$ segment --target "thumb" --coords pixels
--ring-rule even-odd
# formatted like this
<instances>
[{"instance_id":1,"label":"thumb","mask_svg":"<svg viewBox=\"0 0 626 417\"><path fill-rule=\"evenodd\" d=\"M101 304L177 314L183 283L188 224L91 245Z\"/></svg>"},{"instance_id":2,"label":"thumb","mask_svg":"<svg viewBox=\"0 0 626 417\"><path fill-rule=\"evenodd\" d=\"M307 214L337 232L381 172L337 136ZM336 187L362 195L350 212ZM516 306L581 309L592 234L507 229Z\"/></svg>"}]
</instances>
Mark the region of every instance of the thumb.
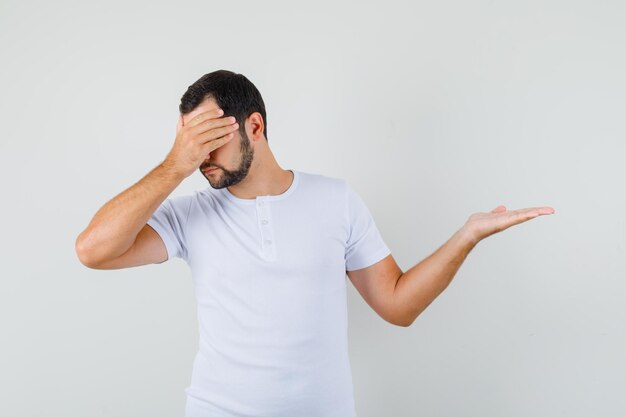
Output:
<instances>
[{"instance_id":1,"label":"thumb","mask_svg":"<svg viewBox=\"0 0 626 417\"><path fill-rule=\"evenodd\" d=\"M500 205L491 211L491 213L498 213L505 212L507 210L505 206L504 205Z\"/></svg>"},{"instance_id":2,"label":"thumb","mask_svg":"<svg viewBox=\"0 0 626 417\"><path fill-rule=\"evenodd\" d=\"M178 133L184 125L184 121L182 115L179 115L179 116L176 128L176 133Z\"/></svg>"}]
</instances>

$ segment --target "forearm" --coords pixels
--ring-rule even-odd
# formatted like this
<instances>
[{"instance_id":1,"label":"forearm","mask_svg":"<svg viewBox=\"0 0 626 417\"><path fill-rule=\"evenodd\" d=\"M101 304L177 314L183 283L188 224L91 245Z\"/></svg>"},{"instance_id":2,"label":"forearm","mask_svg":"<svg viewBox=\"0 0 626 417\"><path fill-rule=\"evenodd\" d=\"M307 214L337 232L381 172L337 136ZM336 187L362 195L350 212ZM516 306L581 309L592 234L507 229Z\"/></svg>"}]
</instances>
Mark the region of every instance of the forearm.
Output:
<instances>
[{"instance_id":1,"label":"forearm","mask_svg":"<svg viewBox=\"0 0 626 417\"><path fill-rule=\"evenodd\" d=\"M394 292L394 305L398 310L403 324L408 325L412 324L415 319L450 283L468 254L477 243L471 234L466 229L461 228L446 242L442 246L429 256L402 274L397 282Z\"/></svg>"},{"instance_id":2,"label":"forearm","mask_svg":"<svg viewBox=\"0 0 626 417\"><path fill-rule=\"evenodd\" d=\"M95 215L87 227L76 239L76 251L82 262L97 262L112 259L124 253L131 247L140 231L160 205L183 180L183 176L173 170L168 163L162 162L139 181L103 205Z\"/></svg>"}]
</instances>

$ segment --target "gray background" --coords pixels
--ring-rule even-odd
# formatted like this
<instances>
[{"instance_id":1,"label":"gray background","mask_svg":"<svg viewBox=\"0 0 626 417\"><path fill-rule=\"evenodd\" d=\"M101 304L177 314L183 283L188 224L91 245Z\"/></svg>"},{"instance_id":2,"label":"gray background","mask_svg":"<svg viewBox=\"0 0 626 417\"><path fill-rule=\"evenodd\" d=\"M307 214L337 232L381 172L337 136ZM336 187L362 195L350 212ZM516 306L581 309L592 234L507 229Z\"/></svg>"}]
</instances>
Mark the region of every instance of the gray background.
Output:
<instances>
[{"instance_id":1,"label":"gray background","mask_svg":"<svg viewBox=\"0 0 626 417\"><path fill-rule=\"evenodd\" d=\"M269 143L281 167L344 178L361 194L400 267L405 271L441 246L473 213L505 204L509 209L550 205L557 213L517 225L478 244L444 293L408 328L391 326L370 309L349 281L350 352L358 416L621 416L626 413L625 260L626 238L624 180L626 85L626 5L619 1L480 1L312 3L264 2L20 2L3 0L0 4L0 89L2 225L0 416L182 416L197 340L195 307L189 267L181 260L116 271L89 270L76 259L74 240L104 203L137 181L164 158L173 143L180 95L201 75L222 68L245 74L259 89L267 106ZM209 184L198 172L183 182L172 195L188 194Z\"/></svg>"}]
</instances>

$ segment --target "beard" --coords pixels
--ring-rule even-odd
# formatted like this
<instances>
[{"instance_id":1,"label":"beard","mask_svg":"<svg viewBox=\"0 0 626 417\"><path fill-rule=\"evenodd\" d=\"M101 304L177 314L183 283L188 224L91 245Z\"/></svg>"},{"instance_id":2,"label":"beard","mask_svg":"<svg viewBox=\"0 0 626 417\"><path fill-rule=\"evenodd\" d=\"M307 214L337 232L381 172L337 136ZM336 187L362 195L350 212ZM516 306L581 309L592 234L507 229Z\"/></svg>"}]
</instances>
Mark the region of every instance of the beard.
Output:
<instances>
[{"instance_id":1,"label":"beard","mask_svg":"<svg viewBox=\"0 0 626 417\"><path fill-rule=\"evenodd\" d=\"M244 129L241 135L241 142L239 159L240 161L238 167L234 170L229 170L210 164L199 167L203 175L209 182L212 188L219 189L235 185L242 181L247 176L254 157L254 151ZM216 167L217 169L209 173L202 172L209 167Z\"/></svg>"}]
</instances>

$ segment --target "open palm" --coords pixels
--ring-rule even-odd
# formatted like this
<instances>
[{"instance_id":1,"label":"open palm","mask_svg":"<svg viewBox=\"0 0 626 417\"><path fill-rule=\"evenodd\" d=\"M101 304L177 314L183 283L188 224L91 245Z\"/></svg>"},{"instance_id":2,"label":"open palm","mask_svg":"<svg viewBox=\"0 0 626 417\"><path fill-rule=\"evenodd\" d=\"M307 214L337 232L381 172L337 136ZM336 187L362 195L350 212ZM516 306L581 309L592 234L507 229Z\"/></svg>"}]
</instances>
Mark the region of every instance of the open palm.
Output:
<instances>
[{"instance_id":1,"label":"open palm","mask_svg":"<svg viewBox=\"0 0 626 417\"><path fill-rule=\"evenodd\" d=\"M472 214L467 221L464 226L474 237L477 242L493 234L504 230L512 226L542 215L551 214L555 212L554 208L545 206L543 207L533 207L507 211L505 205L500 205L488 213L480 212Z\"/></svg>"}]
</instances>

